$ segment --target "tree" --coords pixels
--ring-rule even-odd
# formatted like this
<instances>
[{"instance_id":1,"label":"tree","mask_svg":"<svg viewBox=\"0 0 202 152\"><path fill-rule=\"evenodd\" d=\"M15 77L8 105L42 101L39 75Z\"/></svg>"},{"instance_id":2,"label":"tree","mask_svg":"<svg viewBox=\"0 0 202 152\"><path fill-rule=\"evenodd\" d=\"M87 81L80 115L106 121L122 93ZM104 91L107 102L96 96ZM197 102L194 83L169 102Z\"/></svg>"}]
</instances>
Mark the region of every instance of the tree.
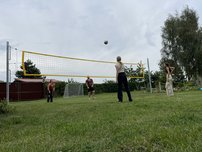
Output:
<instances>
[{"instance_id":1,"label":"tree","mask_svg":"<svg viewBox=\"0 0 202 152\"><path fill-rule=\"evenodd\" d=\"M180 76L184 72L188 80L198 75L202 76L201 68L202 57L201 52L202 54L202 31L200 27L198 25L198 18L199 18L194 10L192 10L187 7L182 12L180 16L177 12L175 15L176 16L170 15L166 21L165 20L164 26L162 29L162 43L163 47L161 50L162 59L160 64L164 61L173 61L175 66L180 69L179 75L180 73Z\"/></svg>"},{"instance_id":2,"label":"tree","mask_svg":"<svg viewBox=\"0 0 202 152\"><path fill-rule=\"evenodd\" d=\"M159 71L154 71L156 72L151 71L150 74L151 78L151 82L152 88L154 88L158 85L159 81L160 83L162 79L161 76L161 72ZM144 76L145 74L144 78L145 84L148 88L149 86L149 71L145 71L145 72Z\"/></svg>"},{"instance_id":3,"label":"tree","mask_svg":"<svg viewBox=\"0 0 202 152\"><path fill-rule=\"evenodd\" d=\"M24 64L26 71L27 74L41 74L40 70L37 68L36 67L35 63L34 65L32 61L28 59L25 63L24 61ZM19 71L16 71L15 77L16 76L18 78L41 78L41 76L24 76L24 74L22 70ZM22 69L22 65L21 68Z\"/></svg>"},{"instance_id":4,"label":"tree","mask_svg":"<svg viewBox=\"0 0 202 152\"><path fill-rule=\"evenodd\" d=\"M138 77L142 77L143 76L143 72L145 69L145 67L144 69L140 63L139 64L138 62L137 67L135 70L132 66L128 67L126 66L124 67L126 75L129 77L130 76ZM132 79L134 79L133 77Z\"/></svg>"},{"instance_id":5,"label":"tree","mask_svg":"<svg viewBox=\"0 0 202 152\"><path fill-rule=\"evenodd\" d=\"M133 76L134 77L142 77L143 75L143 71L145 70L139 62L135 70L133 67L133 66L128 67L126 66L124 67L126 75L127 75L127 77ZM145 83L144 85L144 78L130 78L129 81L129 83L134 83L136 85L136 89L139 90L140 90L141 87L144 87Z\"/></svg>"}]
</instances>

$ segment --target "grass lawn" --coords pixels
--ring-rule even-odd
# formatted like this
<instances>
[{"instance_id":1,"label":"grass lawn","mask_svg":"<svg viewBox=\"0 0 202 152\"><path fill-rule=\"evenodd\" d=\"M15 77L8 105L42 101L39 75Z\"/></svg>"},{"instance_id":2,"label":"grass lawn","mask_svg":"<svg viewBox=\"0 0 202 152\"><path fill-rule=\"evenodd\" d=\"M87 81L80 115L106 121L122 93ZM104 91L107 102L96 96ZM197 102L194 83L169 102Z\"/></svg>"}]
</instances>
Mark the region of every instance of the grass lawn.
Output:
<instances>
[{"instance_id":1,"label":"grass lawn","mask_svg":"<svg viewBox=\"0 0 202 152\"><path fill-rule=\"evenodd\" d=\"M9 103L17 109L13 114L0 115L0 152L84 152L151 152L149 151L158 152L202 152L202 91L179 92L172 97L168 97L164 94L153 93L155 94L140 92L131 92L134 100L131 104L126 99L126 94L124 94L125 101L121 103L116 102L116 94L101 94L97 95L95 100L88 100L88 96L70 98L66 99L62 98L56 98L53 103L48 103L44 100Z\"/></svg>"}]
</instances>

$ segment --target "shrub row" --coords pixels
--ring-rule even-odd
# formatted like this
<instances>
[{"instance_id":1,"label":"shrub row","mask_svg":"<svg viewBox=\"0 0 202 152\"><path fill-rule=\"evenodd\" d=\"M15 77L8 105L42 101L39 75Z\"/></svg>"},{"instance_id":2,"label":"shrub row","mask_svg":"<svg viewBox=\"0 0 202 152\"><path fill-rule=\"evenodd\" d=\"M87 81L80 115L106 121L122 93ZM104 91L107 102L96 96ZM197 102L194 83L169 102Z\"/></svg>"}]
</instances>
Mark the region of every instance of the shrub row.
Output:
<instances>
[{"instance_id":1,"label":"shrub row","mask_svg":"<svg viewBox=\"0 0 202 152\"><path fill-rule=\"evenodd\" d=\"M109 82L111 83L106 82L108 83L98 84L94 84L94 89L95 87L96 94L103 93L110 93L117 92L118 88L117 83L115 83ZM54 95L55 97L59 96L63 96L66 84L69 84L66 82L60 81L62 82L57 82L55 86L55 91ZM132 92L134 90L137 89L137 85L136 84L131 82L130 84L129 82L129 87ZM83 83L84 93L86 96L87 92L87 88L85 83ZM123 89L125 92L125 89L123 85ZM47 89L47 84L45 86ZM45 89L46 91L48 90L46 89Z\"/></svg>"}]
</instances>

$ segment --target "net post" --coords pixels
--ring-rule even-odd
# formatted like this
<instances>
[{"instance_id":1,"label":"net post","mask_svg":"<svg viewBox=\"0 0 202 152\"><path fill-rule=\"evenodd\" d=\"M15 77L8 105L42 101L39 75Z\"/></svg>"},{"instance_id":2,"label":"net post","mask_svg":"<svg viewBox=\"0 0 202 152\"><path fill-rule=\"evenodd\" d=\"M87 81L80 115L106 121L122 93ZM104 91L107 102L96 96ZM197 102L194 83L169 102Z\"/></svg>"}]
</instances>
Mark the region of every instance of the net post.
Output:
<instances>
[{"instance_id":1,"label":"net post","mask_svg":"<svg viewBox=\"0 0 202 152\"><path fill-rule=\"evenodd\" d=\"M24 54L25 51L22 51L22 67L24 76L26 76L26 70L25 65L24 56L25 52Z\"/></svg>"},{"instance_id":2,"label":"net post","mask_svg":"<svg viewBox=\"0 0 202 152\"><path fill-rule=\"evenodd\" d=\"M9 103L9 59L10 57L9 53L10 45L9 47L9 43L7 40L6 45L6 101L8 105Z\"/></svg>"},{"instance_id":3,"label":"net post","mask_svg":"<svg viewBox=\"0 0 202 152\"><path fill-rule=\"evenodd\" d=\"M147 63L148 69L149 79L150 93L152 93L152 89L151 78L150 68L149 63L149 58L147 58Z\"/></svg>"}]
</instances>

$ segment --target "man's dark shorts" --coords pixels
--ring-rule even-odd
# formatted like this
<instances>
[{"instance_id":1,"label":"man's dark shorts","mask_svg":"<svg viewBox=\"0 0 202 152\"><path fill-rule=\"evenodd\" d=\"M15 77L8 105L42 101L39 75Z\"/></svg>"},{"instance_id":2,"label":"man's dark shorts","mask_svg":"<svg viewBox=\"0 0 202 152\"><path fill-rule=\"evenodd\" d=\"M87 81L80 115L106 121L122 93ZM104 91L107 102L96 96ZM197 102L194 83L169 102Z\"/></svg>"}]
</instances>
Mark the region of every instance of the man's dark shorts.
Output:
<instances>
[{"instance_id":1,"label":"man's dark shorts","mask_svg":"<svg viewBox=\"0 0 202 152\"><path fill-rule=\"evenodd\" d=\"M88 92L93 92L95 90L94 87L89 87L88 90Z\"/></svg>"}]
</instances>

